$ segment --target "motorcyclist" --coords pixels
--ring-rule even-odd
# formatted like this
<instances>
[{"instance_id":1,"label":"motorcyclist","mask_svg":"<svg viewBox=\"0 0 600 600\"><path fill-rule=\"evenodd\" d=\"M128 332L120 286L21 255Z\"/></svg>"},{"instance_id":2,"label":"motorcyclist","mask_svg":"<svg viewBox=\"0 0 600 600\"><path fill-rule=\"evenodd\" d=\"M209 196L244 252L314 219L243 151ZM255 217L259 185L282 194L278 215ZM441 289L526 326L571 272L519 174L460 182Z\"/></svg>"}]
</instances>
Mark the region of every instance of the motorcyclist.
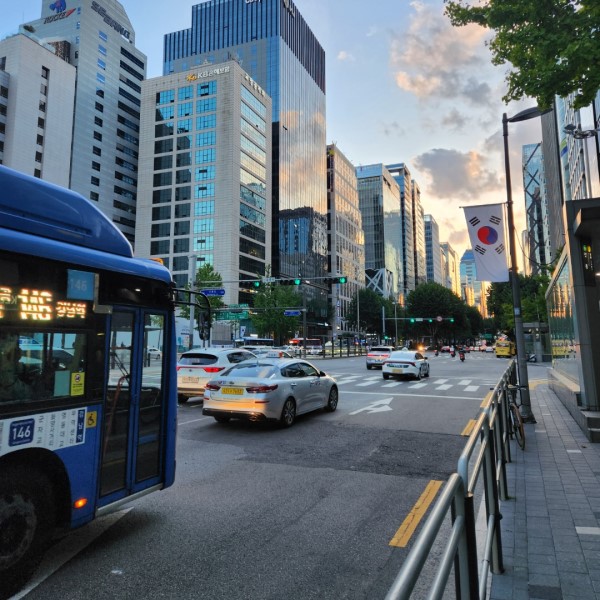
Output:
<instances>
[{"instance_id":1,"label":"motorcyclist","mask_svg":"<svg viewBox=\"0 0 600 600\"><path fill-rule=\"evenodd\" d=\"M463 347L460 347L459 350L459 359L462 361L466 360L465 359L465 351Z\"/></svg>"}]
</instances>

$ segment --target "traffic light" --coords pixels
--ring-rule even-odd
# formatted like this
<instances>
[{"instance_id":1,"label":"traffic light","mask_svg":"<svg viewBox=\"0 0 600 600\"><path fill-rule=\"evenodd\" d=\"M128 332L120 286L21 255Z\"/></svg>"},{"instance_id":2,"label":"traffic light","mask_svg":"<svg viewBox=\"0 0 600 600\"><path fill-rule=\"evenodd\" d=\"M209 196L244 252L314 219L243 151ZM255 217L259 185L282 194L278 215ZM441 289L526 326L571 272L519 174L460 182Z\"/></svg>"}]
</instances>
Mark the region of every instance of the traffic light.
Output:
<instances>
[{"instance_id":1,"label":"traffic light","mask_svg":"<svg viewBox=\"0 0 600 600\"><path fill-rule=\"evenodd\" d=\"M261 287L262 283L261 281L252 281L251 284L253 288L258 289Z\"/></svg>"},{"instance_id":2,"label":"traffic light","mask_svg":"<svg viewBox=\"0 0 600 600\"><path fill-rule=\"evenodd\" d=\"M410 323L413 324L415 323L415 318L410 318Z\"/></svg>"},{"instance_id":3,"label":"traffic light","mask_svg":"<svg viewBox=\"0 0 600 600\"><path fill-rule=\"evenodd\" d=\"M300 285L302 282L301 278L296 278L292 279L283 279L279 280L279 284L282 285Z\"/></svg>"},{"instance_id":4,"label":"traffic light","mask_svg":"<svg viewBox=\"0 0 600 600\"><path fill-rule=\"evenodd\" d=\"M450 317L449 320L451 323L454 323L454 318Z\"/></svg>"},{"instance_id":5,"label":"traffic light","mask_svg":"<svg viewBox=\"0 0 600 600\"><path fill-rule=\"evenodd\" d=\"M331 277L329 280L333 283L343 284L347 283L347 277L343 276L338 276L334 277Z\"/></svg>"},{"instance_id":6,"label":"traffic light","mask_svg":"<svg viewBox=\"0 0 600 600\"><path fill-rule=\"evenodd\" d=\"M431 319L430 317L428 320L429 323L432 323L433 321L432 317Z\"/></svg>"}]
</instances>

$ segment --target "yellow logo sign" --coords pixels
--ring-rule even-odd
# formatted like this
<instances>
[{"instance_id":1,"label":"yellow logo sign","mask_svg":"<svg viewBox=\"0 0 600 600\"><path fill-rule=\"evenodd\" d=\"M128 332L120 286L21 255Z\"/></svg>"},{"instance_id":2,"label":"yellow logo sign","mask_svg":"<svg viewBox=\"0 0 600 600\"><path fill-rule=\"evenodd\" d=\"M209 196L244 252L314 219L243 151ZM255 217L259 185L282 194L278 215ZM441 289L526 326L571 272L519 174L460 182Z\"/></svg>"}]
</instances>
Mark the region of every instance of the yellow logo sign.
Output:
<instances>
[{"instance_id":1,"label":"yellow logo sign","mask_svg":"<svg viewBox=\"0 0 600 600\"><path fill-rule=\"evenodd\" d=\"M97 423L97 411L91 411L87 413L86 420L86 427L88 428L92 428L96 427Z\"/></svg>"}]
</instances>

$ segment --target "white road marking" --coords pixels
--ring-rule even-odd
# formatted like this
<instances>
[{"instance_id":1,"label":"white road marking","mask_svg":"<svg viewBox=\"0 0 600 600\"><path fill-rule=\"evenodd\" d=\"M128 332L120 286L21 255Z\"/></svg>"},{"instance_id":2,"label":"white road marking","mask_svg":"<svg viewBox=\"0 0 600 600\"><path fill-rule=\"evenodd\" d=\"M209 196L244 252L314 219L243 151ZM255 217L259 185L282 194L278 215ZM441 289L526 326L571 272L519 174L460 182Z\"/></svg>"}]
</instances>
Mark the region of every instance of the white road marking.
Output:
<instances>
[{"instance_id":1,"label":"white road marking","mask_svg":"<svg viewBox=\"0 0 600 600\"><path fill-rule=\"evenodd\" d=\"M384 384L381 387L387 388L392 387L396 387L403 384L405 382L399 381L394 381L396 382L392 382Z\"/></svg>"},{"instance_id":2,"label":"white road marking","mask_svg":"<svg viewBox=\"0 0 600 600\"><path fill-rule=\"evenodd\" d=\"M372 403L353 412L349 413L350 415L354 415L364 411L371 413L377 412L381 412L393 410L388 404L394 399L392 397L384 399L373 402Z\"/></svg>"},{"instance_id":3,"label":"white road marking","mask_svg":"<svg viewBox=\"0 0 600 600\"><path fill-rule=\"evenodd\" d=\"M439 384L444 384L449 380L447 379L439 379L431 382L436 385Z\"/></svg>"},{"instance_id":4,"label":"white road marking","mask_svg":"<svg viewBox=\"0 0 600 600\"><path fill-rule=\"evenodd\" d=\"M379 380L379 378L375 379L373 378L367 380L362 383L356 384L355 388L356 387L363 387L371 385L373 382Z\"/></svg>"},{"instance_id":5,"label":"white road marking","mask_svg":"<svg viewBox=\"0 0 600 600\"><path fill-rule=\"evenodd\" d=\"M479 386L467 386L464 391L469 392L473 392L478 390L479 388Z\"/></svg>"},{"instance_id":6,"label":"white road marking","mask_svg":"<svg viewBox=\"0 0 600 600\"><path fill-rule=\"evenodd\" d=\"M209 419L212 417L201 417L203 418L194 419L192 420L179 423L177 424L180 426L186 425L191 423Z\"/></svg>"},{"instance_id":7,"label":"white road marking","mask_svg":"<svg viewBox=\"0 0 600 600\"><path fill-rule=\"evenodd\" d=\"M459 383L458 381L458 385L462 385L469 386L472 380L468 380L464 379L466 380L461 380Z\"/></svg>"},{"instance_id":8,"label":"white road marking","mask_svg":"<svg viewBox=\"0 0 600 600\"><path fill-rule=\"evenodd\" d=\"M443 384L445 385L441 385L437 387L436 386L436 390L446 390L452 388L450 387L454 387L450 384Z\"/></svg>"},{"instance_id":9,"label":"white road marking","mask_svg":"<svg viewBox=\"0 0 600 600\"><path fill-rule=\"evenodd\" d=\"M415 384L411 384L409 387L409 389L417 389L425 387L429 384L425 383L417 383ZM450 385L449 387L451 387Z\"/></svg>"}]
</instances>

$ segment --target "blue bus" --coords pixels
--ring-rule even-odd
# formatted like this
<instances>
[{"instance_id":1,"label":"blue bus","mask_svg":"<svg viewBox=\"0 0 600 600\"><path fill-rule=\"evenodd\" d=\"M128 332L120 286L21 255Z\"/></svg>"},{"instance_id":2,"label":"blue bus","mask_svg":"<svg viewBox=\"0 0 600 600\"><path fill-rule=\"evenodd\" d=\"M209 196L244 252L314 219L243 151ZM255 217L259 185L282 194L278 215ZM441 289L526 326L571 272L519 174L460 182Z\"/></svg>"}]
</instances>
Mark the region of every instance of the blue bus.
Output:
<instances>
[{"instance_id":1,"label":"blue bus","mask_svg":"<svg viewBox=\"0 0 600 600\"><path fill-rule=\"evenodd\" d=\"M16 588L29 576L54 535L82 525L132 499L170 486L174 481L177 396L173 282L169 270L151 259L135 259L128 239L90 202L78 194L0 166L0 593Z\"/></svg>"}]
</instances>

